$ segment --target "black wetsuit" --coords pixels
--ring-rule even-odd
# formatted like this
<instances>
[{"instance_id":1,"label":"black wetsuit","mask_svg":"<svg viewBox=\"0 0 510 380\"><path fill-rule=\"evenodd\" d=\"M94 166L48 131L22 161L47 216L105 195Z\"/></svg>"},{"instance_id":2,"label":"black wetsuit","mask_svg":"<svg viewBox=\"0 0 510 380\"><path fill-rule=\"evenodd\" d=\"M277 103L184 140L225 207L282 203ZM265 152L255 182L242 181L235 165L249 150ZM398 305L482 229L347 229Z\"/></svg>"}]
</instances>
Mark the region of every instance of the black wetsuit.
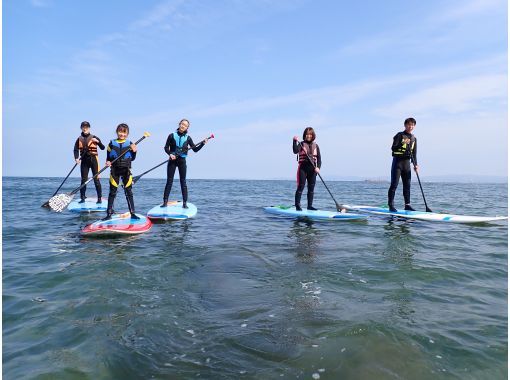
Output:
<instances>
[{"instance_id":1,"label":"black wetsuit","mask_svg":"<svg viewBox=\"0 0 510 380\"><path fill-rule=\"evenodd\" d=\"M388 193L388 204L390 207L394 207L394 201L395 193L399 183L400 177L402 177L403 187L403 193L405 205L410 205L411 173L411 162L410 164L411 154L415 167L417 164L417 141L414 135L403 132L399 132L393 137L392 152L393 160L391 170L391 184ZM410 144L407 144L402 141L406 138L411 140Z\"/></svg>"},{"instance_id":2,"label":"black wetsuit","mask_svg":"<svg viewBox=\"0 0 510 380\"><path fill-rule=\"evenodd\" d=\"M163 204L166 204L171 190L176 169L178 169L183 202L186 203L188 198L188 194L186 180L187 169L186 158L186 154L189 149L191 149L195 152L197 152L204 146L204 142L195 145L191 137L181 133L177 131L179 138L186 138L186 140L182 142L181 147L178 147L177 143L174 137L174 133L171 133L168 137L164 149L168 155L172 154L178 157L174 160L169 159L167 166L167 180L163 197Z\"/></svg>"},{"instance_id":3,"label":"black wetsuit","mask_svg":"<svg viewBox=\"0 0 510 380\"><path fill-rule=\"evenodd\" d=\"M111 167L110 180L110 188L109 192L107 214L109 215L113 214L113 207L119 184L121 179L123 184L129 211L133 214L135 213L135 209L132 188L132 175L130 170L131 166L131 162L135 160L136 156L136 152L130 151L121 158L114 162ZM107 161L112 161L122 153L130 148L131 142L128 140L113 140L108 144L107 153ZM114 141L120 146L114 146Z\"/></svg>"},{"instance_id":4,"label":"black wetsuit","mask_svg":"<svg viewBox=\"0 0 510 380\"><path fill-rule=\"evenodd\" d=\"M75 160L76 159L80 158L81 162L80 166L81 174L81 184L83 185L88 179L89 170L92 170L92 175L96 175L100 169L97 147L104 151L105 147L96 135L85 134L82 132L80 137L76 140L73 151ZM102 194L102 187L98 176L94 180L98 202L101 200ZM80 196L83 201L86 197L86 185L80 189ZM89 140L95 137L99 143L94 143ZM83 143L89 141L88 145Z\"/></svg>"},{"instance_id":5,"label":"black wetsuit","mask_svg":"<svg viewBox=\"0 0 510 380\"><path fill-rule=\"evenodd\" d=\"M295 203L296 209L300 208L301 197L305 186L305 180L308 185L307 190L307 207L311 209L313 207L314 189L316 182L317 173L315 171L315 167L320 168L322 163L321 160L321 156L319 146L315 143L316 151L316 156L311 151L310 144L303 141L301 142L301 146L306 146L308 154L314 161L315 165L312 164L298 144L299 143L293 139L293 154L299 154L298 159L299 163L297 171L297 189L295 193Z\"/></svg>"}]
</instances>

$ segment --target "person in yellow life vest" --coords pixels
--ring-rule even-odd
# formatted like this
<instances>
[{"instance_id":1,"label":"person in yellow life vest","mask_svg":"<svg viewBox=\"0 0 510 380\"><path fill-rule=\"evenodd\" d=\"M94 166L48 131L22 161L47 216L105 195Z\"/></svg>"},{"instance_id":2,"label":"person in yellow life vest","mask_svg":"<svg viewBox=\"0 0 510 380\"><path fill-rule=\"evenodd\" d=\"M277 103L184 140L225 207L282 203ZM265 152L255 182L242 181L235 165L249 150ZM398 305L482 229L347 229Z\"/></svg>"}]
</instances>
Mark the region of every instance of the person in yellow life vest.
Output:
<instances>
[{"instance_id":1,"label":"person in yellow life vest","mask_svg":"<svg viewBox=\"0 0 510 380\"><path fill-rule=\"evenodd\" d=\"M83 121L80 127L82 131L80 136L77 139L75 143L73 152L76 163L80 164L81 174L81 184L83 185L88 179L89 170L92 170L92 175L96 175L100 169L97 147L104 151L105 147L97 136L90 134L90 123L87 121ZM99 176L94 179L97 196L97 203L101 205L102 190ZM79 190L81 199L79 203L84 203L86 198L86 186L85 186Z\"/></svg>"},{"instance_id":2,"label":"person in yellow life vest","mask_svg":"<svg viewBox=\"0 0 510 380\"><path fill-rule=\"evenodd\" d=\"M140 219L135 213L135 207L132 189L133 179L131 172L131 162L136 159L137 149L137 145L128 140L129 128L127 124L122 123L117 126L116 131L118 138L109 142L107 149L107 157L106 166L111 167L110 180L110 185L107 210L107 216L101 220L109 220L114 212L113 208L115 199L120 181L122 179L128 207L132 219ZM112 163L115 159L116 161Z\"/></svg>"},{"instance_id":3,"label":"person in yellow life vest","mask_svg":"<svg viewBox=\"0 0 510 380\"><path fill-rule=\"evenodd\" d=\"M293 137L293 153L298 155L297 184L297 188L295 194L295 207L297 211L303 211L300 204L302 193L306 183L308 184L307 191L307 210L318 210L313 207L314 189L316 182L316 176L320 171L321 163L321 155L319 147L315 141L316 135L314 129L310 127L306 127L303 133L303 141L299 143L299 138L296 136Z\"/></svg>"},{"instance_id":4,"label":"person in yellow life vest","mask_svg":"<svg viewBox=\"0 0 510 380\"><path fill-rule=\"evenodd\" d=\"M410 161L412 161L415 171L418 172L417 153L417 142L416 138L412 133L416 125L416 120L413 118L407 118L404 122L404 131L397 133L393 138L393 143L391 148L393 158L391 170L391 184L388 193L388 205L390 211L395 212L398 210L394 207L394 201L395 193L401 176L403 185L403 193L405 204L405 210L414 211L410 203L411 173Z\"/></svg>"}]
</instances>

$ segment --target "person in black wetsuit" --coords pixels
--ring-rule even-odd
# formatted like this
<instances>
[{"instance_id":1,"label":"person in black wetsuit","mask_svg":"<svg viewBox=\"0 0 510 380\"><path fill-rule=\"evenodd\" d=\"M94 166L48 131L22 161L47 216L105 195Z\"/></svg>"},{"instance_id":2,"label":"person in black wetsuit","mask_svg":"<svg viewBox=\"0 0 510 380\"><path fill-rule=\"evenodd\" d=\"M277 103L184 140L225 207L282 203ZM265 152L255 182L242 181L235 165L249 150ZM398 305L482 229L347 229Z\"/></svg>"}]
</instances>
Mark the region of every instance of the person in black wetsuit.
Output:
<instances>
[{"instance_id":1,"label":"person in black wetsuit","mask_svg":"<svg viewBox=\"0 0 510 380\"><path fill-rule=\"evenodd\" d=\"M92 175L96 175L100 169L97 147L104 151L105 147L97 136L90 134L90 125L88 121L83 121L80 127L82 131L81 135L77 139L75 143L73 152L76 163L80 164L81 174L81 184L83 185L88 179L89 170L92 170ZM102 187L98 176L94 180L97 196L97 203L102 204ZM84 203L86 198L86 186L85 186L79 190L81 199L79 203Z\"/></svg>"},{"instance_id":2,"label":"person in black wetsuit","mask_svg":"<svg viewBox=\"0 0 510 380\"><path fill-rule=\"evenodd\" d=\"M314 129L310 127L306 127L303 133L303 141L299 144L299 138L294 135L293 142L293 153L298 155L297 184L297 189L295 193L295 207L297 211L302 211L300 203L305 184L305 180L308 184L307 201L307 210L318 210L313 207L314 189L316 182L316 176L320 171L321 163L321 156L319 147L315 141L316 135ZM311 159L314 163L310 162Z\"/></svg>"},{"instance_id":3,"label":"person in black wetsuit","mask_svg":"<svg viewBox=\"0 0 510 380\"><path fill-rule=\"evenodd\" d=\"M412 207L410 203L411 173L411 160L415 171L418 172L417 151L417 142L416 138L412 133L417 121L413 118L407 118L404 122L404 126L405 130L396 134L393 139L393 143L391 148L393 158L391 172L391 184L388 193L388 202L389 210L393 212L398 211L394 206L394 201L395 193L399 183L400 177L402 177L403 187L403 193L405 204L405 210L415 211Z\"/></svg>"},{"instance_id":4,"label":"person in black wetsuit","mask_svg":"<svg viewBox=\"0 0 510 380\"><path fill-rule=\"evenodd\" d=\"M182 196L183 200L183 208L187 208L188 193L186 181L187 166L186 162L187 152L190 148L195 152L197 152L204 146L207 141L206 140L195 145L191 137L187 134L190 124L187 119L183 119L179 122L179 126L175 132L169 134L164 147L165 152L168 154L170 159L167 166L167 182L164 190L162 207L166 207L171 190L176 168L178 169Z\"/></svg>"},{"instance_id":5,"label":"person in black wetsuit","mask_svg":"<svg viewBox=\"0 0 510 380\"><path fill-rule=\"evenodd\" d=\"M131 162L136 159L137 145L128 140L129 128L128 124L119 124L116 129L118 138L109 142L107 149L107 158L106 165L111 168L110 181L110 188L108 200L107 215L103 220L109 220L114 213L113 208L114 203L120 181L122 179L127 202L132 219L140 219L135 213L135 209L132 188ZM111 162L124 153L127 149L129 151L112 164Z\"/></svg>"}]
</instances>

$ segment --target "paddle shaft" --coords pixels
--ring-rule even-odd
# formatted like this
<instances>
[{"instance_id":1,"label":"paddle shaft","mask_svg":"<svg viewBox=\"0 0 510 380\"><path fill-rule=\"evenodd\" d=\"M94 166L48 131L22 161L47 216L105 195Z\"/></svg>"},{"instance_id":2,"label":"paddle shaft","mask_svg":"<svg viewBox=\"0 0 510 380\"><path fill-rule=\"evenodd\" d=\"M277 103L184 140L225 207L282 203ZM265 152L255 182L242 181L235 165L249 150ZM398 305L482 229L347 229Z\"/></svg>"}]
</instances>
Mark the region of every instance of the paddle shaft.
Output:
<instances>
[{"instance_id":1,"label":"paddle shaft","mask_svg":"<svg viewBox=\"0 0 510 380\"><path fill-rule=\"evenodd\" d=\"M55 196L66 181L72 172L73 172L77 165L77 163L75 163L71 170L69 172L60 185L57 189L52 196L52 197ZM49 205L49 201L47 201L40 207L48 207Z\"/></svg>"},{"instance_id":2,"label":"paddle shaft","mask_svg":"<svg viewBox=\"0 0 510 380\"><path fill-rule=\"evenodd\" d=\"M418 172L417 172L415 168L415 172L419 185L422 195L426 208L426 212L432 212L432 210L428 207L425 196L420 179ZM414 160L412 152L411 155L411 161L414 167L416 167L415 161Z\"/></svg>"},{"instance_id":3,"label":"paddle shaft","mask_svg":"<svg viewBox=\"0 0 510 380\"><path fill-rule=\"evenodd\" d=\"M141 177L150 172L156 169L169 161L171 159L166 159L166 160L162 162L150 169L134 177L133 178L133 184L135 184ZM215 136L211 135L194 146L195 147L198 145L205 143L205 142L214 137ZM188 147L184 149L183 148L182 152L187 152L188 150L194 148L192 147Z\"/></svg>"},{"instance_id":4,"label":"paddle shaft","mask_svg":"<svg viewBox=\"0 0 510 380\"><path fill-rule=\"evenodd\" d=\"M320 174L321 173L317 173L320 179L328 192L335 203L337 210L337 211L341 211L343 208L336 200ZM298 141L297 142L300 147L305 153L308 159L313 166L316 167L315 163L310 156L309 156L307 151L303 148L302 144Z\"/></svg>"},{"instance_id":5,"label":"paddle shaft","mask_svg":"<svg viewBox=\"0 0 510 380\"><path fill-rule=\"evenodd\" d=\"M69 195L73 195L77 192L82 188L86 186L86 185L97 177L104 171L110 167L106 166L102 169L91 178L84 183L80 186L72 191ZM131 150L131 148L129 148L116 158L110 162L112 164L124 156L125 154ZM145 135L142 137L134 143L136 145L146 138L147 136Z\"/></svg>"}]
</instances>

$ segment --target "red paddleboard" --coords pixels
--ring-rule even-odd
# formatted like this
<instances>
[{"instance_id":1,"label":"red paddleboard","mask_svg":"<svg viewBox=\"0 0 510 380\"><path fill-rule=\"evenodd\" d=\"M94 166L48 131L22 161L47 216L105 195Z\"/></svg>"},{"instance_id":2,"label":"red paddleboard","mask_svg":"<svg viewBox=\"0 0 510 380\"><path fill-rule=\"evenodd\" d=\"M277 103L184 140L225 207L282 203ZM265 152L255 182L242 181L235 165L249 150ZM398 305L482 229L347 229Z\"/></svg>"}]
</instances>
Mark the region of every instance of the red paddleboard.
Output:
<instances>
[{"instance_id":1,"label":"red paddleboard","mask_svg":"<svg viewBox=\"0 0 510 380\"><path fill-rule=\"evenodd\" d=\"M99 220L85 227L82 231L82 235L93 236L118 235L126 234L130 235L143 233L149 231L152 226L152 222L146 217L140 214L136 214L140 219L135 219L131 218L131 214L129 212L122 214L114 214L110 220Z\"/></svg>"}]
</instances>

